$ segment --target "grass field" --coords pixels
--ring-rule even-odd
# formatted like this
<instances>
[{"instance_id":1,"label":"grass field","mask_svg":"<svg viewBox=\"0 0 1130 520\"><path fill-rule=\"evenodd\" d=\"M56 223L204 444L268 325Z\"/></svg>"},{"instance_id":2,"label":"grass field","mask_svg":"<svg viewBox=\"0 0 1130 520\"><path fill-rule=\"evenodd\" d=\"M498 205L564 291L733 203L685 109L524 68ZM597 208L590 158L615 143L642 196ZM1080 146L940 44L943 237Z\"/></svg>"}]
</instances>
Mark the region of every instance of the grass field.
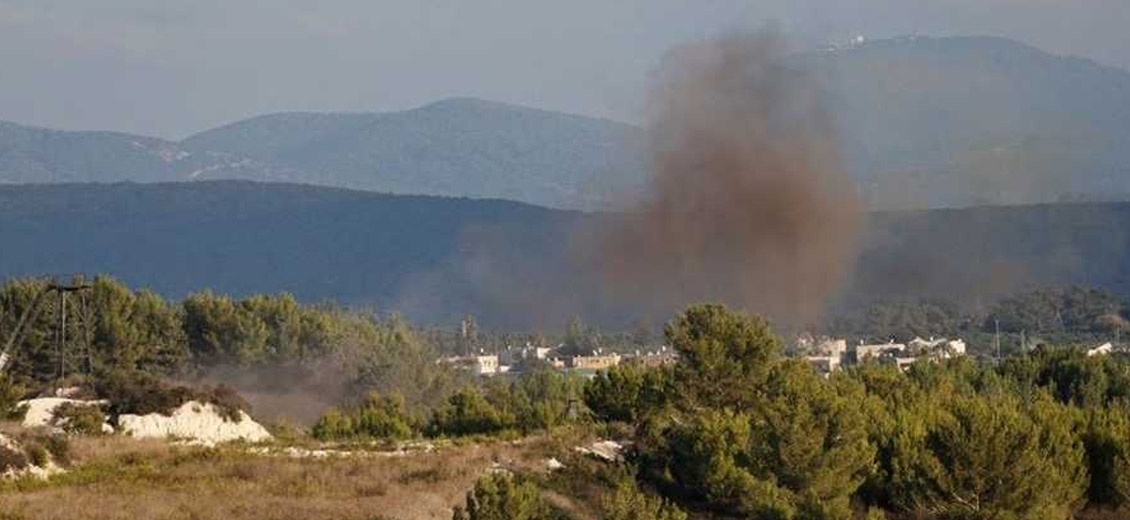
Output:
<instances>
[{"instance_id":1,"label":"grass field","mask_svg":"<svg viewBox=\"0 0 1130 520\"><path fill-rule=\"evenodd\" d=\"M443 446L431 452L414 452L399 455L361 450L349 455L319 458L285 456L274 448L271 454L260 454L246 446L211 448L179 446L163 441L138 441L121 437L74 437L71 442L74 464L70 471L44 481L29 478L0 484L0 520L163 519L222 520L255 519L402 519L450 519L452 506L462 503L466 492L478 477L495 467L525 472L544 472L546 455L564 450L562 439L542 437L518 442L490 441ZM562 506L588 517L584 509L559 496Z\"/></svg>"}]
</instances>

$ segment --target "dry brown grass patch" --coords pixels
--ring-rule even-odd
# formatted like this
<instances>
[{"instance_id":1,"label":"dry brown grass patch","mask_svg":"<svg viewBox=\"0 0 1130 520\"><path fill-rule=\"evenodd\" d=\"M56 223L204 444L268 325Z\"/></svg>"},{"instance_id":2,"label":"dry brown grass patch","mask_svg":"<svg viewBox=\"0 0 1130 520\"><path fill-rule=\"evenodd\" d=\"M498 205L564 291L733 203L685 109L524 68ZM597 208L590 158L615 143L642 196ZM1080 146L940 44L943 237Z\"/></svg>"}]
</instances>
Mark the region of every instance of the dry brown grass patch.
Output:
<instances>
[{"instance_id":1,"label":"dry brown grass patch","mask_svg":"<svg viewBox=\"0 0 1130 520\"><path fill-rule=\"evenodd\" d=\"M368 519L382 516L404 520L450 519L451 507L462 502L466 492L480 475L498 461L531 461L537 456L525 454L528 445L502 444L452 446L433 452L397 456L366 454L354 457L294 458L251 454L239 447L212 449L180 447L161 441L139 441L118 437L75 438L73 450L77 469L47 484L0 491L0 518L12 514L28 520L143 519L147 518L209 520L216 519Z\"/></svg>"}]
</instances>

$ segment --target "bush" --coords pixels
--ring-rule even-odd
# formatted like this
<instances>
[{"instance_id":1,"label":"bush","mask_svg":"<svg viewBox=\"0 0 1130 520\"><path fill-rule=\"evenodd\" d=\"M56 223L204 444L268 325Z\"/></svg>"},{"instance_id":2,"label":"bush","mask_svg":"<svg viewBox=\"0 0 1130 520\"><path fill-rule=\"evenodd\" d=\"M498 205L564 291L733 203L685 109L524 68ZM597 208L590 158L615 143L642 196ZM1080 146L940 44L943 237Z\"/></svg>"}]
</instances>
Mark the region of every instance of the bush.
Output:
<instances>
[{"instance_id":1,"label":"bush","mask_svg":"<svg viewBox=\"0 0 1130 520\"><path fill-rule=\"evenodd\" d=\"M10 448L0 444L0 474L12 470L22 470L28 466L28 461L27 457L22 451Z\"/></svg>"},{"instance_id":2,"label":"bush","mask_svg":"<svg viewBox=\"0 0 1130 520\"><path fill-rule=\"evenodd\" d=\"M310 432L316 438L322 440L337 440L361 437L390 440L399 440L409 438L414 434L413 420L405 414L403 399L399 394L383 397L373 391L367 398L364 404L352 415L344 413L334 407L321 416Z\"/></svg>"},{"instance_id":3,"label":"bush","mask_svg":"<svg viewBox=\"0 0 1130 520\"><path fill-rule=\"evenodd\" d=\"M467 495L465 506L455 508L452 520L554 520L556 516L546 502L542 499L536 486L529 482L505 473L494 473L480 479Z\"/></svg>"},{"instance_id":4,"label":"bush","mask_svg":"<svg viewBox=\"0 0 1130 520\"><path fill-rule=\"evenodd\" d=\"M223 384L198 390L183 386L169 384L154 375L137 371L114 371L98 380L96 387L98 395L110 401L110 413L115 416L125 414L145 415L155 413L170 415L183 404L190 401L197 401L214 405L224 419L238 422L242 417L240 410L250 410L249 404L232 388Z\"/></svg>"},{"instance_id":5,"label":"bush","mask_svg":"<svg viewBox=\"0 0 1130 520\"><path fill-rule=\"evenodd\" d=\"M242 411L251 411L251 405L231 387L224 384L220 384L214 387L207 387L195 392L189 391L188 395L192 395L192 400L211 404L217 408L221 416L229 421L238 422L242 420Z\"/></svg>"},{"instance_id":6,"label":"bush","mask_svg":"<svg viewBox=\"0 0 1130 520\"><path fill-rule=\"evenodd\" d=\"M22 420L23 413L19 413L16 409L17 403L25 396L26 389L10 376L5 374L0 374L0 417L5 417L15 420L18 415L18 420ZM24 413L27 413L25 408Z\"/></svg>"},{"instance_id":7,"label":"bush","mask_svg":"<svg viewBox=\"0 0 1130 520\"><path fill-rule=\"evenodd\" d=\"M56 407L53 412L53 422L69 433L88 435L99 435L103 433L102 428L106 421L106 417L99 405L83 405L67 402Z\"/></svg>"},{"instance_id":8,"label":"bush","mask_svg":"<svg viewBox=\"0 0 1130 520\"><path fill-rule=\"evenodd\" d=\"M52 435L45 438L43 442L46 449L50 454L54 460L56 464L63 466L70 465L72 461L71 448L67 438L61 435Z\"/></svg>"},{"instance_id":9,"label":"bush","mask_svg":"<svg viewBox=\"0 0 1130 520\"><path fill-rule=\"evenodd\" d=\"M335 408L331 408L321 416L312 428L311 435L320 440L335 440L351 438L356 436L356 431L352 417Z\"/></svg>"},{"instance_id":10,"label":"bush","mask_svg":"<svg viewBox=\"0 0 1130 520\"><path fill-rule=\"evenodd\" d=\"M410 419L404 411L404 399L398 394L383 397L374 392L370 394L359 411L356 423L356 429L362 435L378 439L399 440L411 437L414 432Z\"/></svg>"},{"instance_id":11,"label":"bush","mask_svg":"<svg viewBox=\"0 0 1130 520\"><path fill-rule=\"evenodd\" d=\"M25 453L30 464L39 467L45 467L50 460L49 453L42 445L34 442L25 443Z\"/></svg>"},{"instance_id":12,"label":"bush","mask_svg":"<svg viewBox=\"0 0 1130 520\"><path fill-rule=\"evenodd\" d=\"M502 430L505 425L497 409L476 389L468 387L450 397L447 403L434 412L428 429L430 434L434 436L444 435L455 436L496 433Z\"/></svg>"},{"instance_id":13,"label":"bush","mask_svg":"<svg viewBox=\"0 0 1130 520\"><path fill-rule=\"evenodd\" d=\"M635 483L629 480L623 480L617 487L615 491L603 499L601 504L602 520L687 520L687 515L679 507L662 498L649 495L639 490Z\"/></svg>"}]
</instances>

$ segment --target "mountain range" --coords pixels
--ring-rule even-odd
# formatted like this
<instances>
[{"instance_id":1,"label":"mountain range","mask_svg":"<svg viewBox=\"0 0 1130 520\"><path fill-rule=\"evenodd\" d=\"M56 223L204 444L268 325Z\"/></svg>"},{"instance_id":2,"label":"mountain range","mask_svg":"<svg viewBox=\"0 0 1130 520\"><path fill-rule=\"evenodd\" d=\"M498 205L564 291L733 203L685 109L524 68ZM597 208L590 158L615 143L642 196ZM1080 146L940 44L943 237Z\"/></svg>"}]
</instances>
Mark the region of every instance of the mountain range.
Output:
<instances>
[{"instance_id":1,"label":"mountain range","mask_svg":"<svg viewBox=\"0 0 1130 520\"><path fill-rule=\"evenodd\" d=\"M0 186L0 277L105 273L174 298L207 288L234 294L287 291L306 302L329 300L401 311L414 318L432 322L455 320L464 313L476 313L486 326L518 328L533 324L559 326L570 314L582 314L587 320L625 326L633 311L605 301L593 275L567 263L574 255L570 238L606 224L607 215L548 209L511 201L384 194L304 185L234 181L205 181L194 183L133 183ZM1087 284L1130 295L1130 233L1130 203L1082 203L871 213L853 275L839 299L849 303L878 298L945 297L970 304L989 303L995 297L1029 286ZM843 262L852 262L853 254L845 250Z\"/></svg>"},{"instance_id":2,"label":"mountain range","mask_svg":"<svg viewBox=\"0 0 1130 520\"><path fill-rule=\"evenodd\" d=\"M1130 192L1130 73L1082 59L1055 56L1013 41L983 37L926 38L908 37L790 55L782 63L812 76L824 89L839 132L845 163L872 208L927 208L1125 198ZM199 133L179 142L112 132L67 132L0 123L0 183L109 182L122 181L155 182L228 179L302 183L393 193L507 199L556 208L602 209L622 195L638 193L648 174L645 131L629 124L460 97L394 113L285 113L264 115Z\"/></svg>"}]
</instances>

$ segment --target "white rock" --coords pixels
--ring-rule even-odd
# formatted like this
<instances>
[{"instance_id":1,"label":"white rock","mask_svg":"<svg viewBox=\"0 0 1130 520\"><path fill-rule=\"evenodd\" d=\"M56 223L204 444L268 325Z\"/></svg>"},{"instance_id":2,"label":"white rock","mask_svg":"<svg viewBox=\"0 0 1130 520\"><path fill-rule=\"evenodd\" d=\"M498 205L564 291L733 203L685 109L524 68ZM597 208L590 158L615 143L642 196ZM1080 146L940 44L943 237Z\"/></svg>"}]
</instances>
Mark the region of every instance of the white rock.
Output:
<instances>
[{"instance_id":1,"label":"white rock","mask_svg":"<svg viewBox=\"0 0 1130 520\"><path fill-rule=\"evenodd\" d=\"M121 432L136 438L175 438L192 440L207 445L238 440L253 442L267 441L272 438L265 428L253 420L244 412L240 410L240 421L229 421L222 416L214 405L201 403L196 401L189 401L182 405L169 416L157 413L145 415L124 414L118 417L118 424Z\"/></svg>"},{"instance_id":2,"label":"white rock","mask_svg":"<svg viewBox=\"0 0 1130 520\"><path fill-rule=\"evenodd\" d=\"M564 469L566 466L555 458L549 458L546 462L546 466L548 470L553 471Z\"/></svg>"},{"instance_id":3,"label":"white rock","mask_svg":"<svg viewBox=\"0 0 1130 520\"><path fill-rule=\"evenodd\" d=\"M45 398L38 398L21 401L16 406L27 406L27 412L23 420L22 425L27 428L46 427L55 429L54 412L57 407L67 403L83 406L102 406L108 404L106 400L91 401L57 397L49 397ZM109 425L104 425L104 432Z\"/></svg>"},{"instance_id":4,"label":"white rock","mask_svg":"<svg viewBox=\"0 0 1130 520\"><path fill-rule=\"evenodd\" d=\"M575 450L580 453L598 458L607 462L618 462L624 459L621 453L624 448L623 444L613 441L600 441L592 444L587 447L576 447Z\"/></svg>"}]
</instances>

